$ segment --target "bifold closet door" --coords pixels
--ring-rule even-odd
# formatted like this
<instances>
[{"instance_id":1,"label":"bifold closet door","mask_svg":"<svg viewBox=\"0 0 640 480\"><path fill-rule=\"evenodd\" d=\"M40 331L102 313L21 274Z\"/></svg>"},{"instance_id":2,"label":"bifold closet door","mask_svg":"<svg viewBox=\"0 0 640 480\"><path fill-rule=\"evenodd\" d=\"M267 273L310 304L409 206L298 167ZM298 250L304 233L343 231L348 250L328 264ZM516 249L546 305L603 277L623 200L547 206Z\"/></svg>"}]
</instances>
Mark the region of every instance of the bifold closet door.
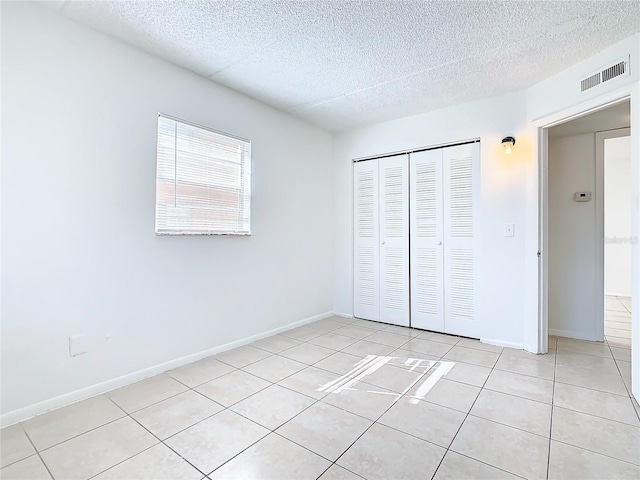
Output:
<instances>
[{"instance_id":1,"label":"bifold closet door","mask_svg":"<svg viewBox=\"0 0 640 480\"><path fill-rule=\"evenodd\" d=\"M410 220L411 230L410 234L411 290L411 325L416 328L445 332L444 309L443 230L443 184L442 169L443 149L437 149L410 154Z\"/></svg>"},{"instance_id":2,"label":"bifold closet door","mask_svg":"<svg viewBox=\"0 0 640 480\"><path fill-rule=\"evenodd\" d=\"M401 325L409 326L409 249L408 154L354 163L354 317Z\"/></svg>"},{"instance_id":3,"label":"bifold closet door","mask_svg":"<svg viewBox=\"0 0 640 480\"><path fill-rule=\"evenodd\" d=\"M478 143L445 148L442 150L444 231L444 302L445 332L449 333L478 338L480 334L479 321L478 275L479 269L479 252L478 248L480 219L479 197L480 187L480 147Z\"/></svg>"},{"instance_id":4,"label":"bifold closet door","mask_svg":"<svg viewBox=\"0 0 640 480\"><path fill-rule=\"evenodd\" d=\"M409 327L409 189L408 154L396 156L378 159L379 164L380 258L380 321Z\"/></svg>"},{"instance_id":5,"label":"bifold closet door","mask_svg":"<svg viewBox=\"0 0 640 480\"><path fill-rule=\"evenodd\" d=\"M354 296L354 317L372 320L379 320L380 310L380 301L379 292L380 288L379 239L379 197L378 174L378 160L358 162L354 164Z\"/></svg>"}]
</instances>

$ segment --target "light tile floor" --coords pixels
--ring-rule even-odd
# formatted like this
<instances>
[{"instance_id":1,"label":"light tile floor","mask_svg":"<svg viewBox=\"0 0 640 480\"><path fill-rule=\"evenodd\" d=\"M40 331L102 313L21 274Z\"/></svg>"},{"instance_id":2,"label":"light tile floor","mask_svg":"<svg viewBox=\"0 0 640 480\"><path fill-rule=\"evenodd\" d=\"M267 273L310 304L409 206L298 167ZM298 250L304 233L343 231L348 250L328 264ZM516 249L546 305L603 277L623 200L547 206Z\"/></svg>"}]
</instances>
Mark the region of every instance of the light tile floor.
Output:
<instances>
[{"instance_id":1,"label":"light tile floor","mask_svg":"<svg viewBox=\"0 0 640 480\"><path fill-rule=\"evenodd\" d=\"M232 350L6 428L1 431L1 477L31 479L204 479L404 479L640 478L640 408L630 399L630 350L613 335L602 344L550 337L548 355L532 355L523 351L496 347L467 339L365 321L332 317ZM360 374L380 359L372 356L364 367L363 357L369 355L397 357L341 392L330 391L343 383L330 384L360 363ZM424 396L420 393L423 383L435 378L434 368L455 364ZM423 376L424 370L403 364L409 358L439 362ZM608 299L609 307L625 306Z\"/></svg>"},{"instance_id":2,"label":"light tile floor","mask_svg":"<svg viewBox=\"0 0 640 480\"><path fill-rule=\"evenodd\" d=\"M605 335L609 343L613 346L620 346L630 348L631 336L631 299L628 297L605 296Z\"/></svg>"}]
</instances>

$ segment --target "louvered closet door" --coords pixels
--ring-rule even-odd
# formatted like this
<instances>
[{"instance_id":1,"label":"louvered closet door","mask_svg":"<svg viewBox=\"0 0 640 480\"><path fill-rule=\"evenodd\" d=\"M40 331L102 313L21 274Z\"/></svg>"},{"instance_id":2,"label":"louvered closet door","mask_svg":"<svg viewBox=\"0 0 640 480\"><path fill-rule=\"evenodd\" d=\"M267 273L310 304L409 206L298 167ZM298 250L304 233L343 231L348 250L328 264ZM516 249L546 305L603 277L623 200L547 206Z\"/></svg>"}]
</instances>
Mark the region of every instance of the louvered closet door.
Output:
<instances>
[{"instance_id":1,"label":"louvered closet door","mask_svg":"<svg viewBox=\"0 0 640 480\"><path fill-rule=\"evenodd\" d=\"M444 284L445 300L444 304L445 332L455 334L478 338L480 333L479 324L478 280L479 254L477 246L479 235L479 188L480 166L479 143L443 148L444 246Z\"/></svg>"},{"instance_id":2,"label":"louvered closet door","mask_svg":"<svg viewBox=\"0 0 640 480\"><path fill-rule=\"evenodd\" d=\"M416 328L445 332L444 313L443 231L443 206L442 149L439 149L410 154L410 250L411 272L411 325Z\"/></svg>"},{"instance_id":3,"label":"louvered closet door","mask_svg":"<svg viewBox=\"0 0 640 480\"><path fill-rule=\"evenodd\" d=\"M354 164L354 316L365 319L374 320L379 320L380 312L379 303L380 279L379 256L379 199L378 176L378 160L358 162Z\"/></svg>"},{"instance_id":4,"label":"louvered closet door","mask_svg":"<svg viewBox=\"0 0 640 480\"><path fill-rule=\"evenodd\" d=\"M400 325L409 326L409 230L408 154L379 159L380 219L380 321Z\"/></svg>"}]
</instances>

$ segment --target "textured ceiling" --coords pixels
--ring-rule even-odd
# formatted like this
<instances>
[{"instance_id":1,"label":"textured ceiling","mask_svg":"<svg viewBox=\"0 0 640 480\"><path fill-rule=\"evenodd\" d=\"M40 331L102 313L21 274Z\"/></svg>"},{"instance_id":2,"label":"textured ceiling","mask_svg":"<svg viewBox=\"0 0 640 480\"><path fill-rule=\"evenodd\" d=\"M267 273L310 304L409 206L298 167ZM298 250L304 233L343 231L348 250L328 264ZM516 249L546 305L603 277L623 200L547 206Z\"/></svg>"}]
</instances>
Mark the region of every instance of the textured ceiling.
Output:
<instances>
[{"instance_id":1,"label":"textured ceiling","mask_svg":"<svg viewBox=\"0 0 640 480\"><path fill-rule=\"evenodd\" d=\"M43 2L45 6L153 54L329 130L340 131L525 88L568 67L618 41L640 31L640 1L474 1L292 1L219 1L201 0L173 1L85 1Z\"/></svg>"}]
</instances>

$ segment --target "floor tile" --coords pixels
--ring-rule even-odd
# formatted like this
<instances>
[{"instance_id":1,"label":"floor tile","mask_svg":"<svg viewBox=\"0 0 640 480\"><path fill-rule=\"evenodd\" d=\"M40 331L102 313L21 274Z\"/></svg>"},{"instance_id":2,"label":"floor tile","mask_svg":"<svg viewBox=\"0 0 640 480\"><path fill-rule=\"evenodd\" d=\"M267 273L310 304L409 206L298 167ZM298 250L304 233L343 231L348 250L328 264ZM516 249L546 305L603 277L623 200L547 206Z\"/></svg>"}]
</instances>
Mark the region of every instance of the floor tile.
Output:
<instances>
[{"instance_id":1,"label":"floor tile","mask_svg":"<svg viewBox=\"0 0 640 480\"><path fill-rule=\"evenodd\" d=\"M127 413L131 413L168 398L188 390L186 386L182 384L165 374L160 374L109 392L105 394Z\"/></svg>"},{"instance_id":2,"label":"floor tile","mask_svg":"<svg viewBox=\"0 0 640 480\"><path fill-rule=\"evenodd\" d=\"M490 368L473 365L460 362L455 362L455 364L446 376L447 379L480 387L482 387L488 378L491 372Z\"/></svg>"},{"instance_id":3,"label":"floor tile","mask_svg":"<svg viewBox=\"0 0 640 480\"><path fill-rule=\"evenodd\" d=\"M411 338L419 336L423 332L420 330L418 330L401 326L393 325L387 325L382 330L383 332L392 333L403 336Z\"/></svg>"},{"instance_id":4,"label":"floor tile","mask_svg":"<svg viewBox=\"0 0 640 480\"><path fill-rule=\"evenodd\" d=\"M306 396L292 391L278 385L273 385L265 389L231 407L231 410L250 419L271 430L275 429L314 403L315 399Z\"/></svg>"},{"instance_id":5,"label":"floor tile","mask_svg":"<svg viewBox=\"0 0 640 480\"><path fill-rule=\"evenodd\" d=\"M378 480L401 479L406 480L430 478L437 468L446 450L433 444L379 424L374 424L336 463L370 480Z\"/></svg>"},{"instance_id":6,"label":"floor tile","mask_svg":"<svg viewBox=\"0 0 640 480\"><path fill-rule=\"evenodd\" d=\"M0 470L0 477L4 480L49 480L52 478L47 469L38 455L33 455L29 457L5 467Z\"/></svg>"},{"instance_id":7,"label":"floor tile","mask_svg":"<svg viewBox=\"0 0 640 480\"><path fill-rule=\"evenodd\" d=\"M445 360L458 361L490 368L494 367L500 355L498 353L488 352L462 347L456 345L442 358Z\"/></svg>"},{"instance_id":8,"label":"floor tile","mask_svg":"<svg viewBox=\"0 0 640 480\"><path fill-rule=\"evenodd\" d=\"M323 402L330 404L347 411L374 421L381 415L397 400L399 396L393 392L377 387L364 384L359 384L356 390L345 390L338 393L331 393L322 399Z\"/></svg>"},{"instance_id":9,"label":"floor tile","mask_svg":"<svg viewBox=\"0 0 640 480\"><path fill-rule=\"evenodd\" d=\"M295 339L303 342L308 341L319 336L323 335L323 332L310 328L307 326L300 327L283 332L279 335Z\"/></svg>"},{"instance_id":10,"label":"floor tile","mask_svg":"<svg viewBox=\"0 0 640 480\"><path fill-rule=\"evenodd\" d=\"M630 338L631 334L630 330L607 327L605 327L605 334L606 336L610 336L624 338Z\"/></svg>"},{"instance_id":11,"label":"floor tile","mask_svg":"<svg viewBox=\"0 0 640 480\"><path fill-rule=\"evenodd\" d=\"M282 380L278 384L292 390L314 398L319 399L327 395L327 391L319 391L320 387L329 383L337 378L336 374L311 366Z\"/></svg>"},{"instance_id":12,"label":"floor tile","mask_svg":"<svg viewBox=\"0 0 640 480\"><path fill-rule=\"evenodd\" d=\"M583 354L579 354L570 352L559 352L556 356L556 365L570 366L575 367L600 368L615 368L615 362L613 358L607 358Z\"/></svg>"},{"instance_id":13,"label":"floor tile","mask_svg":"<svg viewBox=\"0 0 640 480\"><path fill-rule=\"evenodd\" d=\"M124 416L126 414L104 395L100 395L38 416L23 423L23 427L38 450L43 450Z\"/></svg>"},{"instance_id":14,"label":"floor tile","mask_svg":"<svg viewBox=\"0 0 640 480\"><path fill-rule=\"evenodd\" d=\"M352 370L358 362L362 361L364 356L350 354L342 352L338 352L318 362L313 366L341 375L343 375Z\"/></svg>"},{"instance_id":15,"label":"floor tile","mask_svg":"<svg viewBox=\"0 0 640 480\"><path fill-rule=\"evenodd\" d=\"M485 388L495 391L522 397L550 404L552 403L553 387L553 382L535 377L527 376L509 372L497 370L493 370L485 384Z\"/></svg>"},{"instance_id":16,"label":"floor tile","mask_svg":"<svg viewBox=\"0 0 640 480\"><path fill-rule=\"evenodd\" d=\"M42 457L55 478L68 479L85 479L93 476L137 454L158 443L158 440L128 416L72 439L42 452Z\"/></svg>"},{"instance_id":17,"label":"floor tile","mask_svg":"<svg viewBox=\"0 0 640 480\"><path fill-rule=\"evenodd\" d=\"M428 340L451 345L455 345L459 342L461 338L456 336L426 331L422 331L418 337Z\"/></svg>"},{"instance_id":18,"label":"floor tile","mask_svg":"<svg viewBox=\"0 0 640 480\"><path fill-rule=\"evenodd\" d=\"M335 464L334 464L321 476L320 476L318 480L360 480L363 478L359 476Z\"/></svg>"},{"instance_id":19,"label":"floor tile","mask_svg":"<svg viewBox=\"0 0 640 480\"><path fill-rule=\"evenodd\" d=\"M622 378L615 366L604 368L574 367L559 364L556 368L556 382L565 383L594 389L611 393L623 395L628 394Z\"/></svg>"},{"instance_id":20,"label":"floor tile","mask_svg":"<svg viewBox=\"0 0 640 480\"><path fill-rule=\"evenodd\" d=\"M605 303L605 311L621 311L623 312L627 310L624 305L617 297L613 296L606 295L604 305Z\"/></svg>"},{"instance_id":21,"label":"floor tile","mask_svg":"<svg viewBox=\"0 0 640 480\"><path fill-rule=\"evenodd\" d=\"M347 325L333 331L333 333L340 335L352 337L358 340L363 339L373 334L378 330L373 330L351 324L352 325Z\"/></svg>"},{"instance_id":22,"label":"floor tile","mask_svg":"<svg viewBox=\"0 0 640 480\"><path fill-rule=\"evenodd\" d=\"M607 358L611 358L612 356L610 351L607 345L603 343L564 338L558 338L558 353L570 352L596 356Z\"/></svg>"},{"instance_id":23,"label":"floor tile","mask_svg":"<svg viewBox=\"0 0 640 480\"><path fill-rule=\"evenodd\" d=\"M465 479L490 480L515 480L521 478L514 475L473 459L449 450L435 475L434 480L461 480Z\"/></svg>"},{"instance_id":24,"label":"floor tile","mask_svg":"<svg viewBox=\"0 0 640 480\"><path fill-rule=\"evenodd\" d=\"M23 459L35 454L35 449L27 437L21 425L18 424L3 428L0 432L0 437L1 441L0 446L0 468Z\"/></svg>"},{"instance_id":25,"label":"floor tile","mask_svg":"<svg viewBox=\"0 0 640 480\"><path fill-rule=\"evenodd\" d=\"M403 345L401 349L416 352L413 354L424 354L437 357L441 357L454 347L448 344L437 342L422 338L413 338Z\"/></svg>"},{"instance_id":26,"label":"floor tile","mask_svg":"<svg viewBox=\"0 0 640 480\"><path fill-rule=\"evenodd\" d=\"M192 391L188 391L134 413L132 417L160 439L164 439L222 410L223 407L201 394Z\"/></svg>"},{"instance_id":27,"label":"floor tile","mask_svg":"<svg viewBox=\"0 0 640 480\"><path fill-rule=\"evenodd\" d=\"M607 336L606 339L608 344L612 347L625 348L630 349L631 347L631 339L629 338L622 338Z\"/></svg>"},{"instance_id":28,"label":"floor tile","mask_svg":"<svg viewBox=\"0 0 640 480\"><path fill-rule=\"evenodd\" d=\"M629 312L633 311L632 310L631 301L632 301L631 297L617 297L618 299L624 306L627 310Z\"/></svg>"},{"instance_id":29,"label":"floor tile","mask_svg":"<svg viewBox=\"0 0 640 480\"><path fill-rule=\"evenodd\" d=\"M552 410L551 405L527 399L485 389L479 395L469 414L546 437L550 437L551 418Z\"/></svg>"},{"instance_id":30,"label":"floor tile","mask_svg":"<svg viewBox=\"0 0 640 480\"><path fill-rule=\"evenodd\" d=\"M272 383L249 373L240 370L236 370L232 372L199 386L195 390L222 405L227 407L244 399L271 385Z\"/></svg>"},{"instance_id":31,"label":"floor tile","mask_svg":"<svg viewBox=\"0 0 640 480\"><path fill-rule=\"evenodd\" d=\"M389 326L389 324L378 322L368 320L358 319L354 319L351 325L363 328L374 330L380 330L384 329Z\"/></svg>"},{"instance_id":32,"label":"floor tile","mask_svg":"<svg viewBox=\"0 0 640 480\"><path fill-rule=\"evenodd\" d=\"M343 322L334 320L329 318L320 320L307 324L308 327L314 329L324 332L328 332L333 331L348 325Z\"/></svg>"},{"instance_id":33,"label":"floor tile","mask_svg":"<svg viewBox=\"0 0 640 480\"><path fill-rule=\"evenodd\" d=\"M352 337L337 334L333 332L330 332L323 335L314 338L308 341L309 344L317 345L335 350L340 350L358 341L358 340Z\"/></svg>"},{"instance_id":34,"label":"floor tile","mask_svg":"<svg viewBox=\"0 0 640 480\"><path fill-rule=\"evenodd\" d=\"M502 354L503 357L518 357L538 361L546 362L554 364L556 355L553 352L545 354L534 354L524 350L505 348Z\"/></svg>"},{"instance_id":35,"label":"floor tile","mask_svg":"<svg viewBox=\"0 0 640 480\"><path fill-rule=\"evenodd\" d=\"M625 395L618 395L566 384L556 383L554 394L554 405L564 408L584 413L602 417L635 426L640 426L640 422L637 416L630 398Z\"/></svg>"},{"instance_id":36,"label":"floor tile","mask_svg":"<svg viewBox=\"0 0 640 480\"><path fill-rule=\"evenodd\" d=\"M276 434L270 434L208 476L212 480L228 480L254 478L264 480L281 480L286 479L307 480L314 480L330 466L331 462Z\"/></svg>"},{"instance_id":37,"label":"floor tile","mask_svg":"<svg viewBox=\"0 0 640 480\"><path fill-rule=\"evenodd\" d=\"M372 425L371 421L325 403L319 402L309 408L279 428L276 432L302 446L330 460L334 461L363 433Z\"/></svg>"},{"instance_id":38,"label":"floor tile","mask_svg":"<svg viewBox=\"0 0 640 480\"><path fill-rule=\"evenodd\" d=\"M539 479L546 477L549 442L546 438L480 418L469 416L463 424L452 445L451 450L475 459L506 471L526 478Z\"/></svg>"},{"instance_id":39,"label":"floor tile","mask_svg":"<svg viewBox=\"0 0 640 480\"><path fill-rule=\"evenodd\" d=\"M365 340L361 340L341 350L346 353L363 357L367 355L390 355L395 349L394 347L366 341Z\"/></svg>"},{"instance_id":40,"label":"floor tile","mask_svg":"<svg viewBox=\"0 0 640 480\"><path fill-rule=\"evenodd\" d=\"M410 339L405 336L383 330L376 332L365 339L370 342L378 343L389 346L398 348L405 344Z\"/></svg>"},{"instance_id":41,"label":"floor tile","mask_svg":"<svg viewBox=\"0 0 640 480\"><path fill-rule=\"evenodd\" d=\"M502 353L504 347L497 346L484 343L478 340L466 338L461 338L459 342L455 345L462 347L470 348L480 350L496 353Z\"/></svg>"},{"instance_id":42,"label":"floor tile","mask_svg":"<svg viewBox=\"0 0 640 480\"><path fill-rule=\"evenodd\" d=\"M424 396L424 400L443 406L467 413L471 408L480 391L480 388L470 385L449 380L443 378L438 381L428 393ZM419 384L407 393L409 397L414 394Z\"/></svg>"},{"instance_id":43,"label":"floor tile","mask_svg":"<svg viewBox=\"0 0 640 480\"><path fill-rule=\"evenodd\" d=\"M248 345L240 347L217 354L215 358L236 368L241 368L258 361L266 358L272 355L271 353L261 349Z\"/></svg>"},{"instance_id":44,"label":"floor tile","mask_svg":"<svg viewBox=\"0 0 640 480\"><path fill-rule=\"evenodd\" d=\"M293 347L282 352L278 355L309 365L313 364L335 353L335 351L331 349L307 343L303 343L303 344Z\"/></svg>"},{"instance_id":45,"label":"floor tile","mask_svg":"<svg viewBox=\"0 0 640 480\"><path fill-rule=\"evenodd\" d=\"M407 360L412 359L418 359L428 361L440 361L441 356L430 355L415 351L407 350L400 348L393 351L391 355L399 359L398 361L394 362L394 364L403 363Z\"/></svg>"},{"instance_id":46,"label":"floor tile","mask_svg":"<svg viewBox=\"0 0 640 480\"><path fill-rule=\"evenodd\" d=\"M627 331L631 332L631 323L629 322L621 321L622 319L617 317L616 321L612 320L613 321L609 321L605 320L605 330L610 329L614 329ZM629 318L630 320L630 315Z\"/></svg>"},{"instance_id":47,"label":"floor tile","mask_svg":"<svg viewBox=\"0 0 640 480\"><path fill-rule=\"evenodd\" d=\"M350 324L354 322L354 318L353 317L349 317L337 315L332 315L334 316L329 317L329 319L346 324Z\"/></svg>"},{"instance_id":48,"label":"floor tile","mask_svg":"<svg viewBox=\"0 0 640 480\"><path fill-rule=\"evenodd\" d=\"M172 480L176 479L185 480L201 480L202 474L182 458L168 448L164 445L158 444L94 477L95 480L121 480L125 479L130 480Z\"/></svg>"},{"instance_id":49,"label":"floor tile","mask_svg":"<svg viewBox=\"0 0 640 480\"><path fill-rule=\"evenodd\" d=\"M377 422L444 447L448 448L462 423L466 417L465 413L444 407L424 401L416 401L412 403L407 397L396 402Z\"/></svg>"},{"instance_id":50,"label":"floor tile","mask_svg":"<svg viewBox=\"0 0 640 480\"><path fill-rule=\"evenodd\" d=\"M602 454L624 461L640 465L640 428L594 416L558 407L555 407L553 417L552 438L561 442Z\"/></svg>"},{"instance_id":51,"label":"floor tile","mask_svg":"<svg viewBox=\"0 0 640 480\"><path fill-rule=\"evenodd\" d=\"M502 355L496 364L495 369L537 377L549 380L554 380L554 364L546 362L542 362L521 357Z\"/></svg>"},{"instance_id":52,"label":"floor tile","mask_svg":"<svg viewBox=\"0 0 640 480\"><path fill-rule=\"evenodd\" d=\"M165 443L185 459L203 472L209 473L216 469L239 453L270 433L267 429L229 410L225 410L187 429L168 439Z\"/></svg>"},{"instance_id":53,"label":"floor tile","mask_svg":"<svg viewBox=\"0 0 640 480\"><path fill-rule=\"evenodd\" d=\"M267 358L246 366L243 370L264 379L275 383L307 367L307 365L296 361L276 355L272 356Z\"/></svg>"},{"instance_id":54,"label":"floor tile","mask_svg":"<svg viewBox=\"0 0 640 480\"><path fill-rule=\"evenodd\" d=\"M167 374L176 380L192 388L231 372L236 369L213 357L209 357L167 372Z\"/></svg>"},{"instance_id":55,"label":"floor tile","mask_svg":"<svg viewBox=\"0 0 640 480\"><path fill-rule=\"evenodd\" d=\"M611 347L612 352L615 360L620 360L630 362L631 360L631 350L629 349L615 347Z\"/></svg>"},{"instance_id":56,"label":"floor tile","mask_svg":"<svg viewBox=\"0 0 640 480\"><path fill-rule=\"evenodd\" d=\"M301 344L301 341L286 336L280 335L272 335L274 336L267 337L252 343L251 346L262 349L275 354L287 349Z\"/></svg>"},{"instance_id":57,"label":"floor tile","mask_svg":"<svg viewBox=\"0 0 640 480\"><path fill-rule=\"evenodd\" d=\"M619 479L635 479L640 478L640 466L621 461L586 450L552 440L551 444L549 468L549 480L559 479L568 480L582 479L586 480Z\"/></svg>"},{"instance_id":58,"label":"floor tile","mask_svg":"<svg viewBox=\"0 0 640 480\"><path fill-rule=\"evenodd\" d=\"M423 373L418 371L412 371L393 365L386 365L363 378L362 382L391 391L402 394L404 393L424 377Z\"/></svg>"}]
</instances>

